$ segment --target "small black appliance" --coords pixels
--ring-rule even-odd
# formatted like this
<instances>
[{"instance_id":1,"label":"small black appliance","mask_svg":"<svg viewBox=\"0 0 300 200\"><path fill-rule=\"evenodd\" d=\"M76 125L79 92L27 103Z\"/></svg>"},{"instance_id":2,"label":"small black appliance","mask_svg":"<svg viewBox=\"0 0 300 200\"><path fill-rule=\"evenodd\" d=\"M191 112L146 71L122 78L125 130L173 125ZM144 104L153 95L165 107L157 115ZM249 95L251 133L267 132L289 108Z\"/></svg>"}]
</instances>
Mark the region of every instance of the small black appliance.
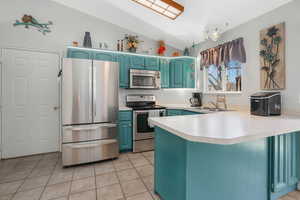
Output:
<instances>
[{"instance_id":1,"label":"small black appliance","mask_svg":"<svg viewBox=\"0 0 300 200\"><path fill-rule=\"evenodd\" d=\"M201 107L202 105L202 93L198 92L194 92L196 93L192 93L192 98L189 99L190 103L191 103L191 107Z\"/></svg>"},{"instance_id":2,"label":"small black appliance","mask_svg":"<svg viewBox=\"0 0 300 200\"><path fill-rule=\"evenodd\" d=\"M250 96L251 106L251 115L266 116L281 115L281 96L280 92L259 92L254 94Z\"/></svg>"}]
</instances>

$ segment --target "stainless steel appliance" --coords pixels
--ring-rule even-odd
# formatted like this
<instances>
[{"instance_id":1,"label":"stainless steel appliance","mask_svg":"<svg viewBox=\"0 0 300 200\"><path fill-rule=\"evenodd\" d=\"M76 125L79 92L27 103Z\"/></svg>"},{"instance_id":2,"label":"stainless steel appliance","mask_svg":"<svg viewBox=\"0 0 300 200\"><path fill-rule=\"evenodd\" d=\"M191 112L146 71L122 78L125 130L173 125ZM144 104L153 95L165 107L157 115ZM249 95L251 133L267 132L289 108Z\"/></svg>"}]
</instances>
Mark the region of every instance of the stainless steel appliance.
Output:
<instances>
[{"instance_id":1,"label":"stainless steel appliance","mask_svg":"<svg viewBox=\"0 0 300 200\"><path fill-rule=\"evenodd\" d=\"M133 89L160 89L161 87L161 80L160 73L159 71L143 70L134 69L130 69L130 78L129 76L130 82L130 88Z\"/></svg>"},{"instance_id":2,"label":"stainless steel appliance","mask_svg":"<svg viewBox=\"0 0 300 200\"><path fill-rule=\"evenodd\" d=\"M280 115L281 113L281 96L280 92L259 92L259 93L252 94L250 98L251 104L251 114L256 115L263 116Z\"/></svg>"},{"instance_id":3,"label":"stainless steel appliance","mask_svg":"<svg viewBox=\"0 0 300 200\"><path fill-rule=\"evenodd\" d=\"M63 165L66 166L91 162L118 157L119 153L118 141L116 140L117 128L118 98L119 78L119 68L118 63L91 60L71 59L64 59L62 71L62 133L62 157Z\"/></svg>"},{"instance_id":4,"label":"stainless steel appliance","mask_svg":"<svg viewBox=\"0 0 300 200\"><path fill-rule=\"evenodd\" d=\"M196 93L192 93L192 98L189 99L190 103L191 103L191 107L201 107L202 105L202 93L198 92L194 92Z\"/></svg>"},{"instance_id":5,"label":"stainless steel appliance","mask_svg":"<svg viewBox=\"0 0 300 200\"><path fill-rule=\"evenodd\" d=\"M154 127L149 126L148 119L150 117L161 117L166 115L166 108L158 105L157 106L155 100L156 100L154 95L128 95L126 98L126 106L133 108L133 152L149 151L154 149Z\"/></svg>"}]
</instances>

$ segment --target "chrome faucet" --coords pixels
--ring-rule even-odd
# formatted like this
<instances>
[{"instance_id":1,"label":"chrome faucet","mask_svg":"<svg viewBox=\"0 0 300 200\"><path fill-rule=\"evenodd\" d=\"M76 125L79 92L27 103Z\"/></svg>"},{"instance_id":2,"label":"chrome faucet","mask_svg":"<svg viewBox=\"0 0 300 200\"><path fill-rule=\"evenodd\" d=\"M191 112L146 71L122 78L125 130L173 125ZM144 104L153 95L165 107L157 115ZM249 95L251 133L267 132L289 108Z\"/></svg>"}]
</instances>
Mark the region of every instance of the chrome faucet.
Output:
<instances>
[{"instance_id":1,"label":"chrome faucet","mask_svg":"<svg viewBox=\"0 0 300 200\"><path fill-rule=\"evenodd\" d=\"M226 96L224 95L217 95L216 100L216 102L209 101L211 102L208 102L214 106L214 109L218 109L216 110L220 109L220 105L218 104L222 103L224 107L225 110L227 110Z\"/></svg>"}]
</instances>

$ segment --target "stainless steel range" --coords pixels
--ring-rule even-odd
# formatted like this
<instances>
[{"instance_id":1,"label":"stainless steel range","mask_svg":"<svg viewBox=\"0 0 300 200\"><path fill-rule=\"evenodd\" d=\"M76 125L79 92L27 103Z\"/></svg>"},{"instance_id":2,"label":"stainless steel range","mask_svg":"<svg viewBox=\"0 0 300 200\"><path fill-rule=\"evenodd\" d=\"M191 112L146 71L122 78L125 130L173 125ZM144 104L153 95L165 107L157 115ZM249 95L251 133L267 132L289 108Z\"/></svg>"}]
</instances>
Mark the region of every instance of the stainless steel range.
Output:
<instances>
[{"instance_id":1,"label":"stainless steel range","mask_svg":"<svg viewBox=\"0 0 300 200\"><path fill-rule=\"evenodd\" d=\"M149 151L154 149L154 127L149 126L148 119L150 117L161 117L166 115L166 108L161 106L156 105L156 99L154 95L128 95L126 98L126 106L133 109L133 152Z\"/></svg>"}]
</instances>

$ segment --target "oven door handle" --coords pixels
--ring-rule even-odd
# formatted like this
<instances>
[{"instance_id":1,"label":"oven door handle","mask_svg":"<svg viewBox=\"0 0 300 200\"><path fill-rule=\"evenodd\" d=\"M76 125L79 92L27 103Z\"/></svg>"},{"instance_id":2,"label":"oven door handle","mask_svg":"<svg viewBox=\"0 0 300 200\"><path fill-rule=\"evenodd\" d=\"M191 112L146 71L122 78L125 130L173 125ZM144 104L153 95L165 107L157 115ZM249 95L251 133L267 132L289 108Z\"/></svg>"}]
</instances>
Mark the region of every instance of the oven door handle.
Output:
<instances>
[{"instance_id":1,"label":"oven door handle","mask_svg":"<svg viewBox=\"0 0 300 200\"><path fill-rule=\"evenodd\" d=\"M149 113L149 111L134 111L135 114L138 114Z\"/></svg>"}]
</instances>

